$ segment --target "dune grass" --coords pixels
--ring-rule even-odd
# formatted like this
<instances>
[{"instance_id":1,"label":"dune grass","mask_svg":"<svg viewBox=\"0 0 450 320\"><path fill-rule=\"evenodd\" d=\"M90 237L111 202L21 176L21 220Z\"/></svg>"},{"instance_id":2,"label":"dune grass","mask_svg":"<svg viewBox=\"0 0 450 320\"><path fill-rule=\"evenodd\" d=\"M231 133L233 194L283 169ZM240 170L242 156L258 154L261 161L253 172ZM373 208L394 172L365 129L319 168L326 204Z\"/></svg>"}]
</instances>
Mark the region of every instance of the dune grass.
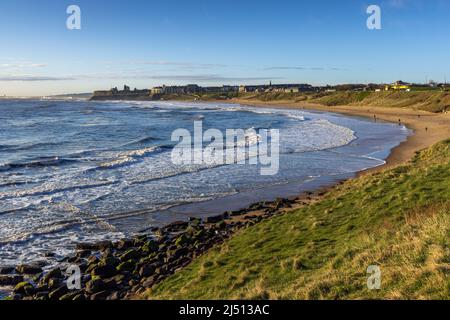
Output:
<instances>
[{"instance_id":1,"label":"dune grass","mask_svg":"<svg viewBox=\"0 0 450 320\"><path fill-rule=\"evenodd\" d=\"M348 181L329 192L321 202L262 222L239 232L231 239L147 292L145 297L151 299L450 299L450 200L450 139L417 154L411 163L383 172L374 173ZM371 290L367 288L367 269L370 264L381 267L381 290Z\"/></svg>"},{"instance_id":2,"label":"dune grass","mask_svg":"<svg viewBox=\"0 0 450 320\"><path fill-rule=\"evenodd\" d=\"M392 91L375 92L371 91L365 92L343 91L333 92L311 93L248 93L239 95L239 99L258 100L266 102L275 101L305 102L316 103L328 106L350 105L366 107L384 107L409 108L432 112L441 112L445 110L450 110L450 91L432 90L414 90L410 92L400 91L396 92Z\"/></svg>"}]
</instances>

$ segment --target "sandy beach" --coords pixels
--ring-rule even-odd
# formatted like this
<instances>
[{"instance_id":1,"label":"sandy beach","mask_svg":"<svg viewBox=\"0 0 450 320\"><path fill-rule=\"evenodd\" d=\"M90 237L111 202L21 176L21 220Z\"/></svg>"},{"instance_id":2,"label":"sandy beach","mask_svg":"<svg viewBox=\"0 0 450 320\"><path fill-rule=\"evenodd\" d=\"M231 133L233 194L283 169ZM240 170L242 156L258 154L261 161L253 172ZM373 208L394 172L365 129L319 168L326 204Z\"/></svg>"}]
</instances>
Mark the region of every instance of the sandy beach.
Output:
<instances>
[{"instance_id":1,"label":"sandy beach","mask_svg":"<svg viewBox=\"0 0 450 320\"><path fill-rule=\"evenodd\" d=\"M434 113L406 108L390 108L367 106L326 106L318 104L303 102L282 101L266 102L255 100L249 100L233 99L228 102L256 107L317 110L359 116L396 123L401 123L414 131L414 134L409 137L410 138L392 151L384 166L377 167L363 172L371 172L399 165L408 161L413 157L415 153L445 139L450 138L450 113Z\"/></svg>"}]
</instances>

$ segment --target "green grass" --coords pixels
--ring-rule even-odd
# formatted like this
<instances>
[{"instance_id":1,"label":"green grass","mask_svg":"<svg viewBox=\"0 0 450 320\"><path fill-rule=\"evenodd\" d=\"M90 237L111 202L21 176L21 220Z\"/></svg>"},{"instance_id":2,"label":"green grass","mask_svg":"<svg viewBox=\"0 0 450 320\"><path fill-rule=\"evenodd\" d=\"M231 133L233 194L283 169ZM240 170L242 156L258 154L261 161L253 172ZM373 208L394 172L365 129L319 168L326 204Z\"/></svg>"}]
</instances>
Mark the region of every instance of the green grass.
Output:
<instances>
[{"instance_id":1,"label":"green grass","mask_svg":"<svg viewBox=\"0 0 450 320\"><path fill-rule=\"evenodd\" d=\"M350 105L366 107L366 106L377 107L391 107L404 108L406 107L418 110L433 112L441 112L445 110L450 110L450 92L439 90L427 90L421 89L408 92L402 91L362 92L346 91L314 93L260 93L262 94L252 93L240 94L238 98L251 100L252 99L266 102L275 101L283 101L300 102L305 101L329 106Z\"/></svg>"},{"instance_id":2,"label":"green grass","mask_svg":"<svg viewBox=\"0 0 450 320\"><path fill-rule=\"evenodd\" d=\"M348 181L329 192L324 199L316 204L267 220L247 229L239 231L234 237L149 291L145 296L150 299L380 299L449 299L450 247L450 139L419 153L411 163L383 172L375 173ZM366 269L370 265L379 265L382 273L382 290L368 290Z\"/></svg>"}]
</instances>

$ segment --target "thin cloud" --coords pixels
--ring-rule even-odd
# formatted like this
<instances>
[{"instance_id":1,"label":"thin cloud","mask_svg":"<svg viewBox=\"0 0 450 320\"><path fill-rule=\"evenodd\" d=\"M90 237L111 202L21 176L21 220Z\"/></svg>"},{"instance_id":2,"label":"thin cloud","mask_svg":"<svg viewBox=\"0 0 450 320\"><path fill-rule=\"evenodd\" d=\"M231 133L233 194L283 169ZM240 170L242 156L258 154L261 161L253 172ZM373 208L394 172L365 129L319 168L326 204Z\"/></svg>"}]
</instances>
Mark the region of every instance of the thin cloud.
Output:
<instances>
[{"instance_id":1,"label":"thin cloud","mask_svg":"<svg viewBox=\"0 0 450 320\"><path fill-rule=\"evenodd\" d=\"M0 81L3 82L29 82L50 81L62 81L77 80L74 78L66 77L62 77L42 76L0 76Z\"/></svg>"},{"instance_id":2,"label":"thin cloud","mask_svg":"<svg viewBox=\"0 0 450 320\"><path fill-rule=\"evenodd\" d=\"M0 68L10 68L8 69L15 68L42 68L47 67L47 64L37 63L2 63L4 64L0 64Z\"/></svg>"},{"instance_id":3,"label":"thin cloud","mask_svg":"<svg viewBox=\"0 0 450 320\"><path fill-rule=\"evenodd\" d=\"M27 82L50 81L61 81L84 80L106 79L123 80L131 80L136 79L168 81L193 82L201 82L205 83L214 82L241 82L256 81L279 80L284 78L278 77L249 77L227 76L216 74L160 74L152 75L144 73L136 73L132 74L126 73L108 73L104 74L95 73L91 74L85 74L61 76L35 76L29 75L13 76L9 75L3 76L0 75L0 82Z\"/></svg>"},{"instance_id":4,"label":"thin cloud","mask_svg":"<svg viewBox=\"0 0 450 320\"><path fill-rule=\"evenodd\" d=\"M227 76L222 75L218 74L150 74L146 72L140 72L130 73L126 72L120 73L94 73L88 74L70 75L71 78L82 79L138 79L161 80L186 81L216 82L219 81L255 81L275 79L283 79L279 77L249 77Z\"/></svg>"},{"instance_id":5,"label":"thin cloud","mask_svg":"<svg viewBox=\"0 0 450 320\"><path fill-rule=\"evenodd\" d=\"M269 67L262 69L267 71L276 70L290 70L313 71L320 71L329 70L336 71L343 70L342 68L334 67L330 68L320 67L310 67L292 66L272 66L274 67Z\"/></svg>"},{"instance_id":6,"label":"thin cloud","mask_svg":"<svg viewBox=\"0 0 450 320\"><path fill-rule=\"evenodd\" d=\"M143 60L136 60L138 61L114 62L107 62L106 64L111 66L122 65L128 65L151 66L168 66L177 68L182 69L204 69L221 68L225 68L230 66L225 64L209 63L201 63L185 62L171 61L161 60L157 61L149 60L151 61Z\"/></svg>"},{"instance_id":7,"label":"thin cloud","mask_svg":"<svg viewBox=\"0 0 450 320\"><path fill-rule=\"evenodd\" d=\"M188 81L211 82L217 82L221 81L226 82L236 82L255 81L278 80L283 78L275 77L232 77L224 76L213 74L207 74L203 75L157 75L153 76L145 77L144 78L156 80L169 80Z\"/></svg>"}]
</instances>

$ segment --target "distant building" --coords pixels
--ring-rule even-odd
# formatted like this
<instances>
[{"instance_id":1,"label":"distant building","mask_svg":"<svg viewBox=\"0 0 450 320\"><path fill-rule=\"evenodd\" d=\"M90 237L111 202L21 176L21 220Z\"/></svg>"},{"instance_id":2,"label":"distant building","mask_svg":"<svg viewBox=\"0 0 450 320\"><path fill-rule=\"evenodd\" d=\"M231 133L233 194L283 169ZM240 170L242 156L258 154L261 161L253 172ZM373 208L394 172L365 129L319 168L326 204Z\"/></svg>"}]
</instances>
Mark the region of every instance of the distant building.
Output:
<instances>
[{"instance_id":1,"label":"distant building","mask_svg":"<svg viewBox=\"0 0 450 320\"><path fill-rule=\"evenodd\" d=\"M162 94L163 92L163 87L153 87L150 91L152 95Z\"/></svg>"}]
</instances>

